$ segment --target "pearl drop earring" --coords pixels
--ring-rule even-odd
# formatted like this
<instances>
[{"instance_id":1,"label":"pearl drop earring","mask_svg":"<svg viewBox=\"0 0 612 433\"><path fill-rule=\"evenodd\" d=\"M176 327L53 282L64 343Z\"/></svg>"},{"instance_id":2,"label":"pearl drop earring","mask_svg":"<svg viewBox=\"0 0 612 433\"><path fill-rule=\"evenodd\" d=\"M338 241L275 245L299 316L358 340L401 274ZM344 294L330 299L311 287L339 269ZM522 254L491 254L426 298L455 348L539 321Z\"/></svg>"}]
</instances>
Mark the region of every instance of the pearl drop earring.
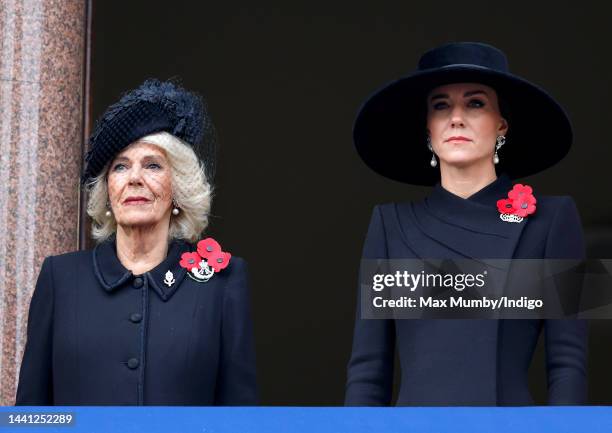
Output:
<instances>
[{"instance_id":1,"label":"pearl drop earring","mask_svg":"<svg viewBox=\"0 0 612 433\"><path fill-rule=\"evenodd\" d=\"M503 135L499 135L496 140L495 151L493 159L494 164L498 164L500 161L499 155L498 154L498 150L505 144L506 140L505 136Z\"/></svg>"},{"instance_id":2,"label":"pearl drop earring","mask_svg":"<svg viewBox=\"0 0 612 433\"><path fill-rule=\"evenodd\" d=\"M433 149L431 144L431 140L429 136L427 136L427 144L428 148L432 153L432 157L430 161L430 165L433 169L434 168L438 165L438 163L435 157L435 152L434 154Z\"/></svg>"}]
</instances>

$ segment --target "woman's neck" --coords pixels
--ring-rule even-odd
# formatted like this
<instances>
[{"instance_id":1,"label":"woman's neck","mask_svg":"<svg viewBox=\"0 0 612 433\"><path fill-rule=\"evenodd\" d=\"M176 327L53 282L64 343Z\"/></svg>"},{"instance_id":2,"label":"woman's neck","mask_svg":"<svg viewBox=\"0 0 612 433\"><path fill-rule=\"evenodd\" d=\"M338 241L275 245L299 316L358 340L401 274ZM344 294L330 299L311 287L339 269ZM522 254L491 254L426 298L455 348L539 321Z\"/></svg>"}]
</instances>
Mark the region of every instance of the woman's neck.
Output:
<instances>
[{"instance_id":1,"label":"woman's neck","mask_svg":"<svg viewBox=\"0 0 612 433\"><path fill-rule=\"evenodd\" d=\"M154 268L166 258L168 247L168 227L164 230L162 224L149 227L117 226L116 242L117 256L124 267L136 275L142 274Z\"/></svg>"},{"instance_id":2,"label":"woman's neck","mask_svg":"<svg viewBox=\"0 0 612 433\"><path fill-rule=\"evenodd\" d=\"M494 166L491 164L484 164L479 166L459 167L441 164L441 184L444 189L462 198L467 198L479 191L496 180L497 178Z\"/></svg>"}]
</instances>

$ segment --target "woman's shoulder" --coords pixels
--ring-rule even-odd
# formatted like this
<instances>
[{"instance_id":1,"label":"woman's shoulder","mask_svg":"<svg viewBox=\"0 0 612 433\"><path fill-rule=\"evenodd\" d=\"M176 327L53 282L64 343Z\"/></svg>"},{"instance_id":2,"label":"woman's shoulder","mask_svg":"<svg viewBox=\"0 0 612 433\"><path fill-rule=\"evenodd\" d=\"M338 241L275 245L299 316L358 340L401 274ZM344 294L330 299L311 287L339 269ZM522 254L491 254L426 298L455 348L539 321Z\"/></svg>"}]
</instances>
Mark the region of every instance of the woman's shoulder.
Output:
<instances>
[{"instance_id":1,"label":"woman's shoulder","mask_svg":"<svg viewBox=\"0 0 612 433\"><path fill-rule=\"evenodd\" d=\"M227 271L230 276L236 276L240 274L248 273L248 266L247 262L243 257L237 256L232 255L230 259L227 268L223 271Z\"/></svg>"},{"instance_id":2,"label":"woman's shoulder","mask_svg":"<svg viewBox=\"0 0 612 433\"><path fill-rule=\"evenodd\" d=\"M250 280L248 268L246 261L241 257L235 256L231 256L228 266L218 272L218 275L213 278L219 278L219 282L222 288L222 292L227 299L245 299L249 297L249 280Z\"/></svg>"},{"instance_id":3,"label":"woman's shoulder","mask_svg":"<svg viewBox=\"0 0 612 433\"><path fill-rule=\"evenodd\" d=\"M45 287L68 287L63 283L68 280L73 279L75 275L82 275L84 271L86 274L93 273L93 262L91 258L92 254L91 250L81 250L46 256L42 263L38 274L37 291L46 292Z\"/></svg>"},{"instance_id":4,"label":"woman's shoulder","mask_svg":"<svg viewBox=\"0 0 612 433\"><path fill-rule=\"evenodd\" d=\"M413 213L412 209L415 205L419 205L423 200L416 200L414 201L390 202L376 204L373 208L372 212L371 223L378 223L387 226L390 224L395 224L399 223L399 220L410 217Z\"/></svg>"},{"instance_id":5,"label":"woman's shoulder","mask_svg":"<svg viewBox=\"0 0 612 433\"><path fill-rule=\"evenodd\" d=\"M585 254L584 249L584 243L582 226L578 209L573 199L568 196L541 196L537 197L536 210L534 214L529 216L530 222L529 233L534 233L538 232L546 234L545 243L545 256L549 258L566 259L582 258Z\"/></svg>"},{"instance_id":6,"label":"woman's shoulder","mask_svg":"<svg viewBox=\"0 0 612 433\"><path fill-rule=\"evenodd\" d=\"M401 202L393 202L379 203L373 206L372 215L379 215L385 217L392 215L405 208L411 207L411 206L419 201L405 201Z\"/></svg>"},{"instance_id":7,"label":"woman's shoulder","mask_svg":"<svg viewBox=\"0 0 612 433\"><path fill-rule=\"evenodd\" d=\"M543 219L552 221L556 219L561 219L561 220L569 218L572 219L579 218L579 213L575 201L571 196L565 195L559 196L545 195L537 196L536 211L532 219Z\"/></svg>"},{"instance_id":8,"label":"woman's shoulder","mask_svg":"<svg viewBox=\"0 0 612 433\"><path fill-rule=\"evenodd\" d=\"M249 268L246 260L241 257L237 256L232 256L228 265L227 268L220 272L226 272L227 280L227 285L232 286L244 287L247 288L250 277L249 276Z\"/></svg>"},{"instance_id":9,"label":"woman's shoulder","mask_svg":"<svg viewBox=\"0 0 612 433\"><path fill-rule=\"evenodd\" d=\"M93 250L78 250L49 256L45 257L45 262L52 263L54 267L74 266L76 264L86 263L91 263L91 259Z\"/></svg>"},{"instance_id":10,"label":"woman's shoulder","mask_svg":"<svg viewBox=\"0 0 612 433\"><path fill-rule=\"evenodd\" d=\"M565 206L575 206L575 201L571 196L567 195L536 195L537 205L542 206L546 206L547 209L558 209Z\"/></svg>"}]
</instances>

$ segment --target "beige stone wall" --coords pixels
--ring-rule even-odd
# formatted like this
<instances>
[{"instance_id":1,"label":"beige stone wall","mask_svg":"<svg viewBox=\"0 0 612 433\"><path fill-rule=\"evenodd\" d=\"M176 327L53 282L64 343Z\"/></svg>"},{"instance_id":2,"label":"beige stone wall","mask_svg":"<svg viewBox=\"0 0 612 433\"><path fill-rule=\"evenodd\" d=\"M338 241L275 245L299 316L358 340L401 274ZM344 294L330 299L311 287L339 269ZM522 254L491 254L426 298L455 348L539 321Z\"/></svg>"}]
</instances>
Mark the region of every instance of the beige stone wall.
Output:
<instances>
[{"instance_id":1,"label":"beige stone wall","mask_svg":"<svg viewBox=\"0 0 612 433\"><path fill-rule=\"evenodd\" d=\"M0 0L0 330L0 405L13 405L21 360L26 338L28 307L42 261L46 256L76 250L78 241L78 178L81 170L86 16L86 0Z\"/></svg>"}]
</instances>

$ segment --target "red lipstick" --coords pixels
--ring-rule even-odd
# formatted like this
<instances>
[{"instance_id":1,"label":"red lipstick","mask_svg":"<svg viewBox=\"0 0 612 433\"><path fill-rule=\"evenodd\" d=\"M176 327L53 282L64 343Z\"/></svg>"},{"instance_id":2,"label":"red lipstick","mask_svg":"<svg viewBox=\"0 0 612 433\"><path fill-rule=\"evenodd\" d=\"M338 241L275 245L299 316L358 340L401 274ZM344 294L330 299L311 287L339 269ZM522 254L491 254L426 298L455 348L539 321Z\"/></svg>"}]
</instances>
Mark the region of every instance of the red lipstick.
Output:
<instances>
[{"instance_id":1,"label":"red lipstick","mask_svg":"<svg viewBox=\"0 0 612 433\"><path fill-rule=\"evenodd\" d=\"M462 136L452 136L445 140L445 142L454 141L472 141L472 140L466 137Z\"/></svg>"},{"instance_id":2,"label":"red lipstick","mask_svg":"<svg viewBox=\"0 0 612 433\"><path fill-rule=\"evenodd\" d=\"M445 141L444 139L445 144L447 141L472 141L472 140L468 138L461 135L455 135L457 136L448 137Z\"/></svg>"},{"instance_id":3,"label":"red lipstick","mask_svg":"<svg viewBox=\"0 0 612 433\"><path fill-rule=\"evenodd\" d=\"M142 196L130 196L123 201L123 204L135 204L133 205L140 204L145 204L151 201L147 198Z\"/></svg>"}]
</instances>

